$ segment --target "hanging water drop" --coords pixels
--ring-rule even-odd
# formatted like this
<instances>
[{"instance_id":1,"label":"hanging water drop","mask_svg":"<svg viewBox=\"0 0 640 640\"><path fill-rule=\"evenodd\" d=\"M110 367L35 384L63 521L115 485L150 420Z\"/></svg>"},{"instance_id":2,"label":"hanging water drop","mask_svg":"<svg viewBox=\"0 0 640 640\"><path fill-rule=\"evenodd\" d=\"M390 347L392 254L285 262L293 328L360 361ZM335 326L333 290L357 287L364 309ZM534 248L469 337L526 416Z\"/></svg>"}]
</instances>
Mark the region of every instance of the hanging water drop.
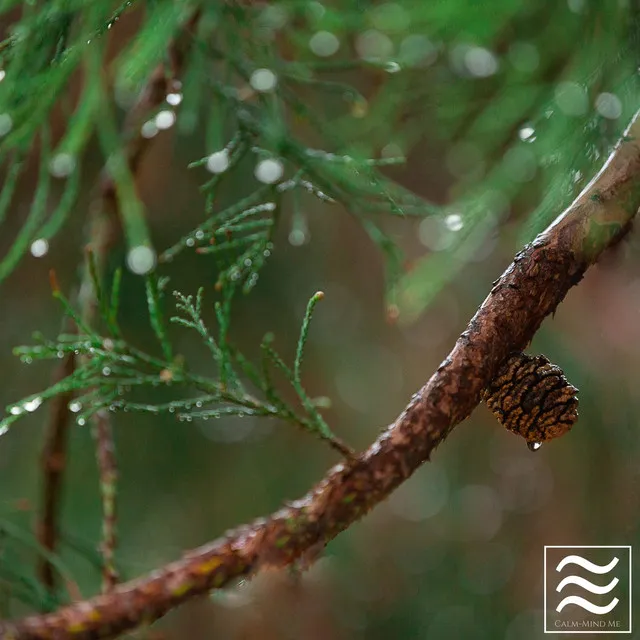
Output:
<instances>
[{"instance_id":1,"label":"hanging water drop","mask_svg":"<svg viewBox=\"0 0 640 640\"><path fill-rule=\"evenodd\" d=\"M29 401L24 404L24 409L28 412L32 412L36 410L42 403L42 398L40 397L36 397Z\"/></svg>"},{"instance_id":2,"label":"hanging water drop","mask_svg":"<svg viewBox=\"0 0 640 640\"><path fill-rule=\"evenodd\" d=\"M269 69L261 68L263 69L257 69L251 74L250 83L251 87L256 91L261 92L268 92L273 90L277 84L277 77L275 73Z\"/></svg>"},{"instance_id":3,"label":"hanging water drop","mask_svg":"<svg viewBox=\"0 0 640 640\"><path fill-rule=\"evenodd\" d=\"M444 221L445 226L451 231L457 232L463 228L464 222L461 215L457 214L451 214L447 215Z\"/></svg>"},{"instance_id":4,"label":"hanging water drop","mask_svg":"<svg viewBox=\"0 0 640 640\"><path fill-rule=\"evenodd\" d=\"M0 137L4 136L12 129L13 123L11 116L7 113L0 113Z\"/></svg>"},{"instance_id":5,"label":"hanging water drop","mask_svg":"<svg viewBox=\"0 0 640 640\"><path fill-rule=\"evenodd\" d=\"M157 126L154 120L149 120L142 125L140 132L143 138L148 139L153 138L159 131Z\"/></svg>"},{"instance_id":6,"label":"hanging water drop","mask_svg":"<svg viewBox=\"0 0 640 640\"><path fill-rule=\"evenodd\" d=\"M51 160L49 164L49 168L51 175L57 178L61 178L68 177L74 170L76 166L76 159L72 154L66 153L57 153Z\"/></svg>"},{"instance_id":7,"label":"hanging water drop","mask_svg":"<svg viewBox=\"0 0 640 640\"><path fill-rule=\"evenodd\" d=\"M536 140L535 129L531 124L527 124L521 128L518 133L520 140L527 142L532 142Z\"/></svg>"},{"instance_id":8,"label":"hanging water drop","mask_svg":"<svg viewBox=\"0 0 640 640\"><path fill-rule=\"evenodd\" d=\"M534 452L538 451L541 447L543 443L537 442L529 442L528 441L527 446L530 451Z\"/></svg>"},{"instance_id":9,"label":"hanging water drop","mask_svg":"<svg viewBox=\"0 0 640 640\"><path fill-rule=\"evenodd\" d=\"M223 150L212 153L207 160L206 167L209 172L216 174L224 172L229 167L230 163L229 153L227 149L223 149Z\"/></svg>"},{"instance_id":10,"label":"hanging water drop","mask_svg":"<svg viewBox=\"0 0 640 640\"><path fill-rule=\"evenodd\" d=\"M254 174L257 180L265 184L274 184L284 175L284 166L278 159L268 158L260 161L255 167Z\"/></svg>"},{"instance_id":11,"label":"hanging water drop","mask_svg":"<svg viewBox=\"0 0 640 640\"><path fill-rule=\"evenodd\" d=\"M129 270L138 275L145 275L153 269L156 263L156 253L152 248L145 245L138 245L131 248L127 254L126 262Z\"/></svg>"},{"instance_id":12,"label":"hanging water drop","mask_svg":"<svg viewBox=\"0 0 640 640\"><path fill-rule=\"evenodd\" d=\"M33 257L39 258L45 256L47 253L49 248L49 244L47 240L43 238L38 238L31 244L30 251Z\"/></svg>"},{"instance_id":13,"label":"hanging water drop","mask_svg":"<svg viewBox=\"0 0 640 640\"><path fill-rule=\"evenodd\" d=\"M171 93L167 94L166 99L167 103L172 106L176 106L180 104L182 101L183 97L181 93Z\"/></svg>"},{"instance_id":14,"label":"hanging water drop","mask_svg":"<svg viewBox=\"0 0 640 640\"><path fill-rule=\"evenodd\" d=\"M309 236L306 230L302 228L296 228L291 230L288 237L289 243L293 246L301 246L308 242Z\"/></svg>"},{"instance_id":15,"label":"hanging water drop","mask_svg":"<svg viewBox=\"0 0 640 640\"><path fill-rule=\"evenodd\" d=\"M165 130L170 128L174 125L176 120L176 116L174 112L170 110L161 110L156 116L154 121L156 126L158 130Z\"/></svg>"},{"instance_id":16,"label":"hanging water drop","mask_svg":"<svg viewBox=\"0 0 640 640\"><path fill-rule=\"evenodd\" d=\"M68 406L68 407L70 411L75 413L79 412L82 408L82 404L81 403L77 401L72 401Z\"/></svg>"}]
</instances>

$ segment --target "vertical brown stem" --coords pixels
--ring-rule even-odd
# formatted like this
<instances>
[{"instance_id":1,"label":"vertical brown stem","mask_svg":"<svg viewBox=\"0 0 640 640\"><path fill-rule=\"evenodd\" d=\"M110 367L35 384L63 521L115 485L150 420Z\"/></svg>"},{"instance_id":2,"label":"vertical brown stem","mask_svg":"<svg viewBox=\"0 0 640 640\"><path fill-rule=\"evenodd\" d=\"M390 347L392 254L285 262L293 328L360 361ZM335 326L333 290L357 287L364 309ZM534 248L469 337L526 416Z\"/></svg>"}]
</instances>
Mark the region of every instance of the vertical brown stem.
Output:
<instances>
[{"instance_id":1,"label":"vertical brown stem","mask_svg":"<svg viewBox=\"0 0 640 640\"><path fill-rule=\"evenodd\" d=\"M46 438L42 455L43 485L41 519L38 525L37 535L41 545L48 551L54 554L58 535L57 522L62 484L62 478L66 461L66 449L70 415L70 411L68 406L73 394L69 392L58 396L52 401L46 433ZM73 353L69 353L54 371L53 384L72 374L75 367L75 357ZM50 562L44 557L40 559L39 572L43 584L49 589L53 589L55 582L54 570Z\"/></svg>"},{"instance_id":2,"label":"vertical brown stem","mask_svg":"<svg viewBox=\"0 0 640 640\"><path fill-rule=\"evenodd\" d=\"M93 425L100 479L100 487L103 518L101 551L103 559L103 592L106 593L112 590L118 580L118 574L114 564L114 553L117 541L116 532L117 515L116 510L116 498L118 473L111 422L107 410L101 410L94 416Z\"/></svg>"},{"instance_id":3,"label":"vertical brown stem","mask_svg":"<svg viewBox=\"0 0 640 640\"><path fill-rule=\"evenodd\" d=\"M129 134L125 150L127 160L134 183L138 182L140 166L153 141L141 135L140 127L147 117L165 101L167 94L177 88L176 81L181 75L190 38L201 14L200 9L193 13L177 40L170 42L167 50L168 68L164 63L157 66L126 118L124 135ZM43 471L44 481L42 513L37 536L48 551L54 552L56 547L60 489L65 463L69 413L68 404L73 396L69 393L57 397L53 402L43 455ZM110 417L106 411L102 411L91 418L95 437L103 515L101 550L103 557L103 592L109 592L118 580L114 565L114 555L116 540L116 496L117 466ZM115 184L106 170L102 174L98 195L90 211L86 246L94 255L98 278L103 277L107 256L120 234L119 209ZM77 301L82 317L88 324L92 324L97 314L97 305L88 269L83 265ZM51 590L55 584L53 567L46 560L42 560L40 570L42 583ZM75 366L74 358L70 356L55 370L54 383L72 374Z\"/></svg>"}]
</instances>

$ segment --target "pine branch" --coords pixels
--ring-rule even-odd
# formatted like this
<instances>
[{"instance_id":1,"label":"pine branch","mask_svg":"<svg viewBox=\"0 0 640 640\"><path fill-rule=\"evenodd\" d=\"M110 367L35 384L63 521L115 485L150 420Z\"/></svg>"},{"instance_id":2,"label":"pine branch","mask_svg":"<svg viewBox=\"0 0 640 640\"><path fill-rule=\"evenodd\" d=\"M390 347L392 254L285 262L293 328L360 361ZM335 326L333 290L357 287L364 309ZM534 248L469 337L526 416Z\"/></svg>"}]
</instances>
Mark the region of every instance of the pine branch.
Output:
<instances>
[{"instance_id":1,"label":"pine branch","mask_svg":"<svg viewBox=\"0 0 640 640\"><path fill-rule=\"evenodd\" d=\"M640 201L640 111L600 173L557 220L519 253L494 286L444 362L396 420L360 457L334 467L307 495L270 516L234 530L222 538L186 554L184 558L135 581L119 586L112 592L64 608L55 613L0 624L0 635L15 640L35 640L55 637L83 639L106 638L155 620L186 600L229 584L235 577L251 575L266 567L289 565L313 546L327 543L390 494L420 466L458 423L465 419L478 404L483 391L511 350L523 350L548 314L553 313L571 287L579 282L587 268L608 248L618 243L628 231Z\"/></svg>"}]
</instances>

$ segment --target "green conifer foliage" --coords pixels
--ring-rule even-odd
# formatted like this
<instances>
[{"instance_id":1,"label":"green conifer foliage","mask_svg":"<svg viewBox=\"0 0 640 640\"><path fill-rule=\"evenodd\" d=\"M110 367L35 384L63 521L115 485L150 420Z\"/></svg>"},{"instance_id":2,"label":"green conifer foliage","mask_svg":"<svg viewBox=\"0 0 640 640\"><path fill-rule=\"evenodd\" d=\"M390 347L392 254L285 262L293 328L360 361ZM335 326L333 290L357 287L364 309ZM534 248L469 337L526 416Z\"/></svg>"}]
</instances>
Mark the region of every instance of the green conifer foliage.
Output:
<instances>
[{"instance_id":1,"label":"green conifer foliage","mask_svg":"<svg viewBox=\"0 0 640 640\"><path fill-rule=\"evenodd\" d=\"M329 215L352 215L386 257L388 303L408 318L415 317L511 214L511 205L527 189L535 189L541 205L517 222L521 241L531 239L588 183L640 104L638 20L633 2L530 2L523 0L485 2L402 0L391 2L277 0L273 2L169 0L113 2L109 0L7 0L1 4L0 81L0 234L5 229L19 183L37 172L28 210L0 260L0 282L5 281L28 252L36 254L81 215L77 209L88 157L100 156L103 189L96 188L104 215L115 214L125 248L125 264L113 271L107 267L104 252L94 249L101 232L89 214L85 281L96 313L87 313L87 298L62 290L53 278L53 293L69 323L58 336L34 335L33 344L14 349L22 361L61 360L73 353L77 363L72 374L6 407L0 431L19 428L19 420L62 394L73 394L73 418L82 426L101 411L167 413L184 422L247 415L275 418L315 435L348 458L352 451L322 418L328 402L304 385L303 355L320 292L310 297L291 362L284 361L267 326L253 359L230 340L233 304L258 286L261 271L278 248L273 239L284 206L295 208L293 233L306 225L300 199L316 197ZM199 224L182 230L168 246L155 246L153 227L136 188L141 148L172 126L179 136L199 135L204 151L188 165L206 201ZM393 164L422 161L411 152L427 131L434 131L459 151L447 160L456 185L451 200L440 206L389 178ZM131 343L119 327L121 268L144 278L149 330L158 342L154 351ZM419 222L447 240L440 247L431 246L408 272L397 240L384 227L390 216L401 218L412 234ZM39 611L55 608L62 599L20 570L0 564L17 597ZM172 290L172 264L188 252L216 272L215 290L198 281L190 294ZM175 328L190 332L210 353L212 365L206 376L193 371L174 345ZM153 404L144 393L162 386L171 400ZM242 196L229 203L226 189L231 182L244 184ZM66 571L54 555L39 547L61 576ZM4 533L36 546L25 532L8 529ZM215 326L205 323L204 307L214 308Z\"/></svg>"}]
</instances>

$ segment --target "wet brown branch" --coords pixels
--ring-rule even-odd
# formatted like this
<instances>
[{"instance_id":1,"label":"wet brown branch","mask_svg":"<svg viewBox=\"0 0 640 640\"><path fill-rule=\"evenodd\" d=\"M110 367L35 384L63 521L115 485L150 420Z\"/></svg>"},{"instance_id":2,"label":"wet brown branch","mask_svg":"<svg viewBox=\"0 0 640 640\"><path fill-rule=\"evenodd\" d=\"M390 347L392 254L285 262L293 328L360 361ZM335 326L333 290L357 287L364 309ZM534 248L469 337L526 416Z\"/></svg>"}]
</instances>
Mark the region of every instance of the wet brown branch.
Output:
<instances>
[{"instance_id":1,"label":"wet brown branch","mask_svg":"<svg viewBox=\"0 0 640 640\"><path fill-rule=\"evenodd\" d=\"M425 462L454 426L466 418L479 402L482 391L510 352L525 348L547 315L553 312L571 287L579 282L588 266L626 234L640 203L640 128L637 114L624 137L600 173L555 223L519 253L495 285L443 363L390 427L357 459L334 467L307 495L270 516L229 532L223 537L142 578L116 587L112 592L64 608L52 614L30 617L14 623L0 623L0 637L18 640L107 638L157 619L186 600L224 586L237 577L253 574L266 566L286 566L312 548L325 544L385 498Z\"/></svg>"}]
</instances>

